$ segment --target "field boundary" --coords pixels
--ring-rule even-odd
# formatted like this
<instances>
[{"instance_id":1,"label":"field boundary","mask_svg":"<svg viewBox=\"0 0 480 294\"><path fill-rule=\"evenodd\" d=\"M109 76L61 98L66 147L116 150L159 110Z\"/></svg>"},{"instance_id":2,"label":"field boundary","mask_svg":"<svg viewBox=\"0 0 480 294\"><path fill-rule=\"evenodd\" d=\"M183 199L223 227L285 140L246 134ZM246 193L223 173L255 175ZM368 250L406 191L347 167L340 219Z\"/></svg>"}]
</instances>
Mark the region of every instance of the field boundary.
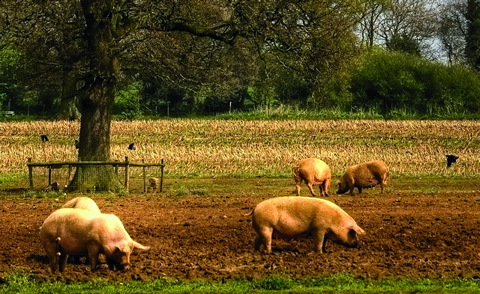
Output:
<instances>
[{"instance_id":1,"label":"field boundary","mask_svg":"<svg viewBox=\"0 0 480 294\"><path fill-rule=\"evenodd\" d=\"M143 171L142 172L144 193L147 193L147 188L146 167L160 167L161 172L160 173L159 183L155 182L151 184L151 188L154 188L160 192L163 190L164 169L165 165L162 158L161 163L145 163L143 159L141 163L130 162L127 156L124 162L116 161L88 161L66 162L32 162L32 158L28 158L27 164L29 172L29 186L31 190L34 190L33 177L33 168L35 167L48 168L48 186L52 187L52 169L68 168L68 172L67 181L70 181L73 167L92 166L112 166L115 170L115 172L118 176L118 167L124 167L125 171L124 184L127 191L129 190L130 184L130 167L142 167Z\"/></svg>"}]
</instances>

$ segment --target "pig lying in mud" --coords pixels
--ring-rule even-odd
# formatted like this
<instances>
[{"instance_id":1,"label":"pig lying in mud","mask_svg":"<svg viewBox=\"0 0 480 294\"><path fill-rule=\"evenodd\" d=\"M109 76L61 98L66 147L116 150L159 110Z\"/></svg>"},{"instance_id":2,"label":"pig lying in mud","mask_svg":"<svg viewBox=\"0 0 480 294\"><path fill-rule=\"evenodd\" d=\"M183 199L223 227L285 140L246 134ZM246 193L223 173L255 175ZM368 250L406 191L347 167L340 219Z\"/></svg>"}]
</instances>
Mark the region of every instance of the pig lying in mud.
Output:
<instances>
[{"instance_id":1,"label":"pig lying in mud","mask_svg":"<svg viewBox=\"0 0 480 294\"><path fill-rule=\"evenodd\" d=\"M378 160L374 160L357 165L349 167L344 175L340 179L338 183L338 189L337 194L342 194L350 190L350 194L353 195L353 191L356 186L360 194L363 188L368 188L376 186L379 183L381 187L381 193L384 193L384 189L385 189L389 180L389 173L387 165L382 161Z\"/></svg>"},{"instance_id":2,"label":"pig lying in mud","mask_svg":"<svg viewBox=\"0 0 480 294\"><path fill-rule=\"evenodd\" d=\"M75 198L70 200L63 205L62 208L72 208L83 209L89 211L93 213L100 213L100 210L97 205L91 198L87 197L77 197Z\"/></svg>"},{"instance_id":3,"label":"pig lying in mud","mask_svg":"<svg viewBox=\"0 0 480 294\"><path fill-rule=\"evenodd\" d=\"M146 251L150 248L133 241L125 229L119 218L111 214L93 214L87 210L71 208L61 208L50 215L44 222L40 230L40 238L43 246L48 256L52 273L56 271L58 264L60 273L64 270L68 256L83 255L87 255L89 259L92 272L96 268L99 254L104 252L110 269L116 268L121 270L130 264L130 255L135 247Z\"/></svg>"},{"instance_id":4,"label":"pig lying in mud","mask_svg":"<svg viewBox=\"0 0 480 294\"><path fill-rule=\"evenodd\" d=\"M321 253L325 251L325 245L327 238L339 244L353 248L358 246L359 238L357 237L364 235L365 233L348 214L335 204L329 201L322 199L307 197L279 197L270 199L259 203L251 214L253 214L252 221L253 227L258 236L255 240L255 250L259 250L262 244L266 249L267 253L271 253L271 245L273 236L286 239L305 235L312 235L315 242L315 250Z\"/></svg>"},{"instance_id":5,"label":"pig lying in mud","mask_svg":"<svg viewBox=\"0 0 480 294\"><path fill-rule=\"evenodd\" d=\"M326 163L319 159L313 158L310 158L301 160L297 163L293 169L293 171L296 187L297 196L300 196L301 182L305 181L309 189L312 196L316 196L313 188L314 184L319 186L321 196L328 197L328 190L330 185L331 177L331 169Z\"/></svg>"}]
</instances>

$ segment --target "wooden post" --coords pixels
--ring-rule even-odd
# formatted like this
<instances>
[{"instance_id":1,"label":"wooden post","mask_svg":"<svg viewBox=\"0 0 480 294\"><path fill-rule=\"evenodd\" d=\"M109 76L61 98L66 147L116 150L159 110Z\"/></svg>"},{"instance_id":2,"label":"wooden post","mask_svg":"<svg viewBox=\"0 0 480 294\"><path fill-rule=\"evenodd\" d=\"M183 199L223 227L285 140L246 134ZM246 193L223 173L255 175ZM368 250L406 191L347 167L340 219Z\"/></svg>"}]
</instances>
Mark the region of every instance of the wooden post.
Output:
<instances>
[{"instance_id":1,"label":"wooden post","mask_svg":"<svg viewBox=\"0 0 480 294\"><path fill-rule=\"evenodd\" d=\"M144 164L143 166L143 179L144 193L147 193L146 180L146 168ZM145 162L143 158L142 161L143 165Z\"/></svg>"},{"instance_id":2,"label":"wooden post","mask_svg":"<svg viewBox=\"0 0 480 294\"><path fill-rule=\"evenodd\" d=\"M128 194L129 188L129 168L128 157L125 157L125 185L126 191Z\"/></svg>"},{"instance_id":3,"label":"wooden post","mask_svg":"<svg viewBox=\"0 0 480 294\"><path fill-rule=\"evenodd\" d=\"M72 169L72 166L70 165L68 165L68 174L66 184L68 186L70 182L71 173Z\"/></svg>"},{"instance_id":4,"label":"wooden post","mask_svg":"<svg viewBox=\"0 0 480 294\"><path fill-rule=\"evenodd\" d=\"M28 167L29 173L29 179L30 189L33 190L33 167L29 165ZM32 159L30 158L27 159L28 163L31 163L32 161Z\"/></svg>"},{"instance_id":5,"label":"wooden post","mask_svg":"<svg viewBox=\"0 0 480 294\"><path fill-rule=\"evenodd\" d=\"M164 167L163 162L164 162L162 158L161 161L161 171L160 186L160 192L162 192L163 186L163 179Z\"/></svg>"},{"instance_id":6,"label":"wooden post","mask_svg":"<svg viewBox=\"0 0 480 294\"><path fill-rule=\"evenodd\" d=\"M48 166L48 185L49 187L52 183L52 167L50 166Z\"/></svg>"},{"instance_id":7,"label":"wooden post","mask_svg":"<svg viewBox=\"0 0 480 294\"><path fill-rule=\"evenodd\" d=\"M118 177L118 165L115 165L114 167L115 173ZM115 162L118 162L118 160L115 160Z\"/></svg>"}]
</instances>

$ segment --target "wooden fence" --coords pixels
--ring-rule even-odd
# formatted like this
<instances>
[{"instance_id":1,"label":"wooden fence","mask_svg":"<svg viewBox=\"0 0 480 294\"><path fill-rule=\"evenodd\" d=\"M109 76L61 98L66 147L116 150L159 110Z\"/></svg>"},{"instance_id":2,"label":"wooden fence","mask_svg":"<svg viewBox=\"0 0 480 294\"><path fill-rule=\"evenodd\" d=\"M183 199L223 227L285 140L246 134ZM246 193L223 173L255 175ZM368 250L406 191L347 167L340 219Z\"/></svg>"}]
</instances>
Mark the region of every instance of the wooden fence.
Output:
<instances>
[{"instance_id":1,"label":"wooden fence","mask_svg":"<svg viewBox=\"0 0 480 294\"><path fill-rule=\"evenodd\" d=\"M164 167L163 158L160 163L144 163L142 159L142 163L137 163L129 162L128 157L125 157L125 162L113 161L89 161L67 162L56 162L34 163L29 157L27 164L29 172L29 179L30 189L34 190L33 179L33 167L41 167L48 168L48 186L52 185L52 169L56 169L66 167L68 167L68 179L70 179L72 172L72 167L97 165L112 166L115 170L118 175L118 167L125 167L125 185L126 191L129 191L130 179L130 167L143 167L143 181L144 193L147 193L146 167L160 167L161 170L159 190L161 193L163 188Z\"/></svg>"}]
</instances>

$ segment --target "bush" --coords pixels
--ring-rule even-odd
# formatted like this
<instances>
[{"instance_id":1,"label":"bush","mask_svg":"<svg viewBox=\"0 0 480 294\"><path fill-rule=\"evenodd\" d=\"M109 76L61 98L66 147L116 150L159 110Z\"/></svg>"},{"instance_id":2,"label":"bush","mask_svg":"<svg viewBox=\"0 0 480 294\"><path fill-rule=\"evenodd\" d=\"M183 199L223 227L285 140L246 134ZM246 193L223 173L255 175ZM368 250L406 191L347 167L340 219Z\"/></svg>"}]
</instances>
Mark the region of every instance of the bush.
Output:
<instances>
[{"instance_id":1,"label":"bush","mask_svg":"<svg viewBox=\"0 0 480 294\"><path fill-rule=\"evenodd\" d=\"M480 108L480 79L479 74L461 66L450 67L443 64L431 62L416 56L397 52L374 51L365 57L363 64L352 73L350 90L353 97L351 107L357 109L372 109L380 111L385 117L396 111L432 116L433 115L443 117L461 113L477 113Z\"/></svg>"},{"instance_id":2,"label":"bush","mask_svg":"<svg viewBox=\"0 0 480 294\"><path fill-rule=\"evenodd\" d=\"M119 90L116 95L114 104L113 109L113 113L121 116L125 119L134 119L140 117L142 113L140 109L140 101L141 85L138 83L131 83L124 89Z\"/></svg>"}]
</instances>

